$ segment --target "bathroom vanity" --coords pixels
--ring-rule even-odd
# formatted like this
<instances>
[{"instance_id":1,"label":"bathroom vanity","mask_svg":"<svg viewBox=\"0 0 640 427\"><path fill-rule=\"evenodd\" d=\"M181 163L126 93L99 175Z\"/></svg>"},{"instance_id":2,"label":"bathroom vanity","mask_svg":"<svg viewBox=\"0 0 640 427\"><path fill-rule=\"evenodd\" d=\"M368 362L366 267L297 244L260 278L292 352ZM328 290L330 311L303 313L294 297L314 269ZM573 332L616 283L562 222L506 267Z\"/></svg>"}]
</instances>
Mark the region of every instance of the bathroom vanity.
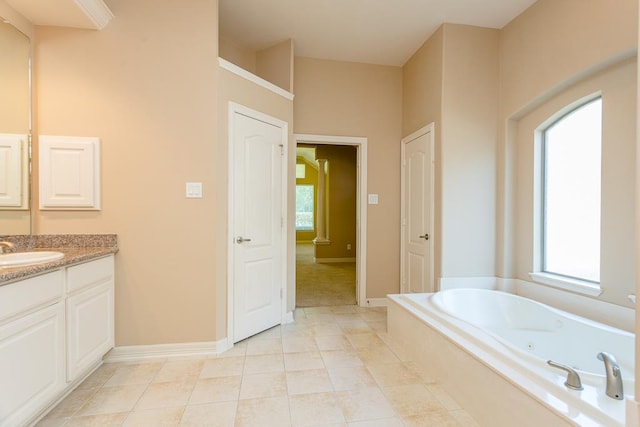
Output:
<instances>
[{"instance_id":1,"label":"bathroom vanity","mask_svg":"<svg viewBox=\"0 0 640 427\"><path fill-rule=\"evenodd\" d=\"M101 247L55 247L66 255L62 258L52 262L0 269L0 379L0 426L11 426L27 424L35 421L45 411L74 388L102 363L102 358L114 345L114 255L117 250L116 245Z\"/></svg>"}]
</instances>

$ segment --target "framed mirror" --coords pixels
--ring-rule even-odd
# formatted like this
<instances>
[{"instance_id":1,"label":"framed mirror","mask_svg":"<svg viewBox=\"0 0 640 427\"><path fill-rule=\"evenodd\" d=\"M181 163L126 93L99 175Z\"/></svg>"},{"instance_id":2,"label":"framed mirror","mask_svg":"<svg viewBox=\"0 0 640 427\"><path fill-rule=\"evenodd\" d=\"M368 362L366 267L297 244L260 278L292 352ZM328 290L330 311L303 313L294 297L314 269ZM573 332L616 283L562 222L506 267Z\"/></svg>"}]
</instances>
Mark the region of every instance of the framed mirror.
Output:
<instances>
[{"instance_id":1,"label":"framed mirror","mask_svg":"<svg viewBox=\"0 0 640 427\"><path fill-rule=\"evenodd\" d=\"M1 98L0 107L0 235L31 234L31 181L30 177L31 115L30 38L0 16L0 87Z\"/></svg>"}]
</instances>

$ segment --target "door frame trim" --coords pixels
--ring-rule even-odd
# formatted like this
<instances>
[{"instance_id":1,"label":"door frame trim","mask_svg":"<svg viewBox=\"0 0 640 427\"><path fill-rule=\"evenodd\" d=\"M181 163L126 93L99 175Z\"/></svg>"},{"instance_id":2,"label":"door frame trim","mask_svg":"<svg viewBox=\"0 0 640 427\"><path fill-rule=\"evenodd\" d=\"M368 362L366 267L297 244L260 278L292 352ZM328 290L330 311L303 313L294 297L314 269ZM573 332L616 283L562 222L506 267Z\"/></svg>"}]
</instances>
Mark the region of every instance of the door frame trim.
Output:
<instances>
[{"instance_id":1,"label":"door frame trim","mask_svg":"<svg viewBox=\"0 0 640 427\"><path fill-rule=\"evenodd\" d=\"M288 173L287 162L289 127L287 122L229 100L228 107L228 170L227 174L228 180L227 221L228 227L227 235L228 239L227 250L228 255L227 260L227 337L231 346L234 344L234 327L235 319L234 302L235 294L234 279L235 260L234 253L235 237L232 233L235 228L234 201L234 174L235 170L234 155L235 132L234 125L234 118L237 113L277 127L281 129L282 158L281 171L281 189L282 193L281 208L282 221L281 234L282 243L281 248L281 324L287 322L287 255L288 251L287 228L287 217L288 195L287 191Z\"/></svg>"},{"instance_id":2,"label":"door frame trim","mask_svg":"<svg viewBox=\"0 0 640 427\"><path fill-rule=\"evenodd\" d=\"M405 239L406 217L405 207L406 195L405 168L406 166L405 151L406 144L426 134L430 134L429 148L430 162L430 182L431 186L430 191L431 195L431 199L429 203L429 215L430 217L429 230L430 241L433 242L435 226L434 216L435 212L435 206L434 202L435 196L435 124L432 122L407 136L401 139L401 242L401 250L400 259L401 263L400 270L400 289L401 293L405 293L409 292L405 277L405 265L406 261L405 256L406 251L405 248L406 243ZM429 272L430 292L436 292L434 265L434 249L435 245L431 242L431 249L429 252Z\"/></svg>"},{"instance_id":3,"label":"door frame trim","mask_svg":"<svg viewBox=\"0 0 640 427\"><path fill-rule=\"evenodd\" d=\"M356 292L357 304L360 306L368 306L366 294L367 222L367 149L368 137L333 136L329 135L305 134L295 134L294 136L294 141L296 146L300 143L309 143L329 145L344 145L355 146L357 150L357 177L356 210L356 239L358 243L356 255ZM293 180L291 185L295 186L295 180ZM294 293L297 284L294 283ZM295 261L293 264L295 269Z\"/></svg>"}]
</instances>

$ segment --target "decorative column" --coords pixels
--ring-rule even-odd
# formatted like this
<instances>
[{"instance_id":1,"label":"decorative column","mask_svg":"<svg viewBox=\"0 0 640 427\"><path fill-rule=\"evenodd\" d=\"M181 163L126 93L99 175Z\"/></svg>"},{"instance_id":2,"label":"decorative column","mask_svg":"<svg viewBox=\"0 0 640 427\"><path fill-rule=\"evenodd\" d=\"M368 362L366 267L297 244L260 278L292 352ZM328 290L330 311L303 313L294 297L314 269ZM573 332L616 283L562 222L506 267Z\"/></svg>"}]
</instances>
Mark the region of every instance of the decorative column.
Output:
<instances>
[{"instance_id":1,"label":"decorative column","mask_svg":"<svg viewBox=\"0 0 640 427\"><path fill-rule=\"evenodd\" d=\"M328 159L317 159L318 165L318 180L317 203L317 214L316 237L313 241L314 244L328 244L330 243L326 236L325 226L326 222L325 219L325 198L326 194L325 187L325 181L326 177L325 172L325 166Z\"/></svg>"}]
</instances>

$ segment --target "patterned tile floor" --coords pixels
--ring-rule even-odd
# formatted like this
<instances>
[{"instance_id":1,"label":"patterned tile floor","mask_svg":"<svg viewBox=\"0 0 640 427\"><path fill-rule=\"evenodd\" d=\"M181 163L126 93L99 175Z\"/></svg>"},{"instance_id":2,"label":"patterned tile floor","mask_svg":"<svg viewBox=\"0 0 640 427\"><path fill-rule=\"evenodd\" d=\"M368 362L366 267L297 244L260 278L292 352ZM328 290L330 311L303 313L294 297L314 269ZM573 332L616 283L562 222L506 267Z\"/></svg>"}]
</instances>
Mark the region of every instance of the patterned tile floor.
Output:
<instances>
[{"instance_id":1,"label":"patterned tile floor","mask_svg":"<svg viewBox=\"0 0 640 427\"><path fill-rule=\"evenodd\" d=\"M171 359L141 363L116 363L103 365L39 422L38 426L249 426L256 427L279 426L477 426L473 419L437 384L429 379L428 374L410 362L403 361L402 352L394 346L386 333L386 308L362 308L351 306L299 308L294 312L295 322L276 327L236 344L233 349L213 357Z\"/></svg>"}]
</instances>

